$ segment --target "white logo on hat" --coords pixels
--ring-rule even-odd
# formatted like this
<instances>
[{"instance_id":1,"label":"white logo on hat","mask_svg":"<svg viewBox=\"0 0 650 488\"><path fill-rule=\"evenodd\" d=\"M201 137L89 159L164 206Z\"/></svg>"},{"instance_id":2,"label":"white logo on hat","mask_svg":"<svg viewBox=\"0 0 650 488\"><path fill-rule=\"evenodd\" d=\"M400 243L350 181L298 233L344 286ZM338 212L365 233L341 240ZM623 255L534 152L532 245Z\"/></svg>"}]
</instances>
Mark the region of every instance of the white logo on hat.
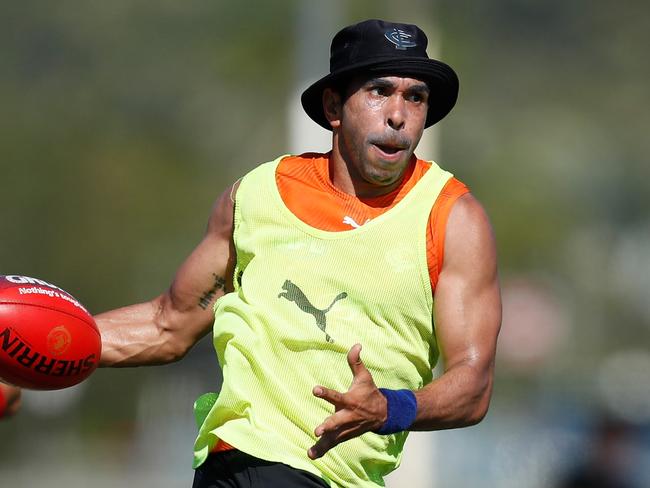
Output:
<instances>
[{"instance_id":1,"label":"white logo on hat","mask_svg":"<svg viewBox=\"0 0 650 488\"><path fill-rule=\"evenodd\" d=\"M413 36L404 31L400 29L395 28L385 32L385 37L392 43L396 46L396 49L403 50L417 46L417 45L414 41L410 40Z\"/></svg>"}]
</instances>

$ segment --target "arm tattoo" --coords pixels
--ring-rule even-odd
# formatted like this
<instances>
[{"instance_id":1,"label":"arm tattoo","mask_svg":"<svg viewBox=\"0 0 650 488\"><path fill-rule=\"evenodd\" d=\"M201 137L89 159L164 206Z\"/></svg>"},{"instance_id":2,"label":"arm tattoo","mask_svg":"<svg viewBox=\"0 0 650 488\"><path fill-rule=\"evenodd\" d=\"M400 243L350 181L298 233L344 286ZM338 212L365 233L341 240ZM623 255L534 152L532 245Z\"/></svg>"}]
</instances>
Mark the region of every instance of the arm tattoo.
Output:
<instances>
[{"instance_id":1,"label":"arm tattoo","mask_svg":"<svg viewBox=\"0 0 650 488\"><path fill-rule=\"evenodd\" d=\"M205 310L210 306L215 296L219 290L225 290L225 280L224 278L213 273L214 278L215 278L213 286L203 294L198 303L199 307Z\"/></svg>"}]
</instances>

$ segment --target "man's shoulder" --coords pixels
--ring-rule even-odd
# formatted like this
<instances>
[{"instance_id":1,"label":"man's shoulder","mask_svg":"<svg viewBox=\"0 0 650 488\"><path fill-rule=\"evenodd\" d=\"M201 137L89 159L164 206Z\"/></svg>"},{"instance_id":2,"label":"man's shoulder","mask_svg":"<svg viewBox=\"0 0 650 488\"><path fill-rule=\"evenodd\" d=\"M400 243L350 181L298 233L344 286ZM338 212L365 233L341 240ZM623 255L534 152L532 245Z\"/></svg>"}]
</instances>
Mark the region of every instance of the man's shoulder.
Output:
<instances>
[{"instance_id":1,"label":"man's shoulder","mask_svg":"<svg viewBox=\"0 0 650 488\"><path fill-rule=\"evenodd\" d=\"M444 187L441 193L444 195L449 196L452 194L456 195L461 195L470 191L468 186L455 175L451 172L438 164L433 160L428 160L416 158L415 168L414 172L417 179L421 178L426 172L430 171L447 178L447 182Z\"/></svg>"},{"instance_id":2,"label":"man's shoulder","mask_svg":"<svg viewBox=\"0 0 650 488\"><path fill-rule=\"evenodd\" d=\"M306 153L296 154L283 154L271 160L258 164L247 172L244 177L249 174L276 166L283 169L289 168L304 167L307 165L328 160L329 156L329 153L307 152Z\"/></svg>"},{"instance_id":3,"label":"man's shoulder","mask_svg":"<svg viewBox=\"0 0 650 488\"><path fill-rule=\"evenodd\" d=\"M329 153L309 152L305 152L307 153L285 155L279 158L279 169L284 169L303 168L309 165L319 165L327 162L329 158Z\"/></svg>"}]
</instances>

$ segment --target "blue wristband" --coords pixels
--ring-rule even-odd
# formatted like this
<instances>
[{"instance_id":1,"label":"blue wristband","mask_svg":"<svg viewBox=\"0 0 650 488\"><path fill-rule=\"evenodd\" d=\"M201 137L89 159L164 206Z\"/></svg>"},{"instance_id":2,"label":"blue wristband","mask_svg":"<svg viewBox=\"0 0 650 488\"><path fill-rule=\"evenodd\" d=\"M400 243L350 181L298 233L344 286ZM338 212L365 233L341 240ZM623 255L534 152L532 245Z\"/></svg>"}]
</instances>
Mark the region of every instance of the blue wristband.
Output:
<instances>
[{"instance_id":1,"label":"blue wristband","mask_svg":"<svg viewBox=\"0 0 650 488\"><path fill-rule=\"evenodd\" d=\"M387 398L387 418L383 426L374 432L383 435L396 433L408 430L415 420L417 411L417 402L414 393L410 390L405 389L401 390L393 390L381 388L378 390Z\"/></svg>"}]
</instances>

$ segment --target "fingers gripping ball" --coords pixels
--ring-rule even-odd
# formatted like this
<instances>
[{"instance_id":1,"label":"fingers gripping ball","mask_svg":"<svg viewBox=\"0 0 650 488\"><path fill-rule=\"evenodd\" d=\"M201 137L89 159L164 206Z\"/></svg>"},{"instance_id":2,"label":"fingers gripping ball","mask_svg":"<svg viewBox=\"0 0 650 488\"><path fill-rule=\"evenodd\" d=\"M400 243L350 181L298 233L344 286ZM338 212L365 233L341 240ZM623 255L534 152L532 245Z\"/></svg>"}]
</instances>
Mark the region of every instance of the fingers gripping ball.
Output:
<instances>
[{"instance_id":1,"label":"fingers gripping ball","mask_svg":"<svg viewBox=\"0 0 650 488\"><path fill-rule=\"evenodd\" d=\"M83 306L67 292L56 286L39 279L15 275L0 276L0 378L17 386L38 390L54 390L72 386L86 379L97 367L101 352L101 336L93 318Z\"/></svg>"}]
</instances>

